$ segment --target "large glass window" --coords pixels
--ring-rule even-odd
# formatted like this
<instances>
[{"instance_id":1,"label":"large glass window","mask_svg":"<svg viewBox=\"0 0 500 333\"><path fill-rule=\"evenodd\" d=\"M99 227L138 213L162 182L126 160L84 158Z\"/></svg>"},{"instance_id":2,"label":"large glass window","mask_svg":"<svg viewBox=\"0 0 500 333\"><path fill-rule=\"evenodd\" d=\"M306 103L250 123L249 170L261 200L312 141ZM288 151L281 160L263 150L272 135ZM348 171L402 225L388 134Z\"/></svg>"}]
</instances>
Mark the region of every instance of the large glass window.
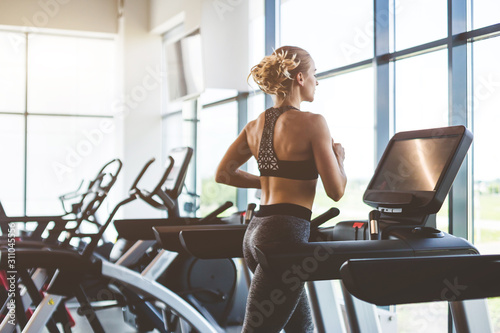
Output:
<instances>
[{"instance_id":1,"label":"large glass window","mask_svg":"<svg viewBox=\"0 0 500 333\"><path fill-rule=\"evenodd\" d=\"M401 60L395 62L395 132L448 126L448 82L447 49L437 51ZM432 303L401 305L397 305L398 323L398 332L445 332L447 328L447 302L434 302ZM448 203L446 200L437 216L436 221L439 230L448 231Z\"/></svg>"},{"instance_id":2,"label":"large glass window","mask_svg":"<svg viewBox=\"0 0 500 333\"><path fill-rule=\"evenodd\" d=\"M218 165L229 146L237 136L237 102L230 102L224 104L208 108L202 109L199 115L198 135L197 170L197 176L201 183L201 206L199 214L204 216L212 211L225 202L230 201L236 204L236 188L215 183L215 173ZM233 206L226 214L236 210Z\"/></svg>"},{"instance_id":3,"label":"large glass window","mask_svg":"<svg viewBox=\"0 0 500 333\"><path fill-rule=\"evenodd\" d=\"M491 25L500 23L500 15L499 17L500 9L500 2L497 0L472 0L472 28L476 29Z\"/></svg>"},{"instance_id":4,"label":"large glass window","mask_svg":"<svg viewBox=\"0 0 500 333\"><path fill-rule=\"evenodd\" d=\"M395 118L396 132L441 127L448 126L448 86L447 53L446 49L398 61L395 64ZM448 231L448 201L446 200L437 216L436 222L441 231Z\"/></svg>"},{"instance_id":5,"label":"large glass window","mask_svg":"<svg viewBox=\"0 0 500 333\"><path fill-rule=\"evenodd\" d=\"M37 35L29 39L28 68L29 73L28 90L28 112L33 113L81 114L94 115L112 114L114 90L114 44L112 40L70 37Z\"/></svg>"},{"instance_id":6,"label":"large glass window","mask_svg":"<svg viewBox=\"0 0 500 333\"><path fill-rule=\"evenodd\" d=\"M417 1L411 0L393 0L393 5L395 17L395 44L396 50L400 50L426 43L447 37L447 0L421 0Z\"/></svg>"},{"instance_id":7,"label":"large glass window","mask_svg":"<svg viewBox=\"0 0 500 333\"><path fill-rule=\"evenodd\" d=\"M265 26L264 21L265 17L264 2L263 0L257 1L249 1L250 24L249 31L249 42L250 46L249 53L250 66L256 65L265 55Z\"/></svg>"},{"instance_id":8,"label":"large glass window","mask_svg":"<svg viewBox=\"0 0 500 333\"><path fill-rule=\"evenodd\" d=\"M28 215L40 215L62 213L62 208L57 198L62 194L75 190L83 178L86 182L85 186L95 177L102 166L107 162L116 157L114 152L115 125L112 118L61 117L43 116L31 116L28 120L28 145L27 198L28 202L27 209Z\"/></svg>"},{"instance_id":9,"label":"large glass window","mask_svg":"<svg viewBox=\"0 0 500 333\"><path fill-rule=\"evenodd\" d=\"M237 90L231 89L207 89L204 93L200 95L199 103L202 105L205 105L221 101L226 99L233 98L238 94Z\"/></svg>"},{"instance_id":10,"label":"large glass window","mask_svg":"<svg viewBox=\"0 0 500 333\"><path fill-rule=\"evenodd\" d=\"M499 169L500 157L495 151L495 146L498 141L498 124L500 124L500 114L499 110L500 100L500 65L496 59L496 54L500 54L500 37L473 43L473 94L472 99L474 119L474 187L475 198L474 203L474 225L475 245L480 249L481 253L498 253L500 242L500 174Z\"/></svg>"},{"instance_id":11,"label":"large glass window","mask_svg":"<svg viewBox=\"0 0 500 333\"><path fill-rule=\"evenodd\" d=\"M498 141L498 124L500 124L500 66L495 55L500 54L500 38L498 37L473 43L472 78L472 98L474 133L474 156L473 160L474 180L474 244L482 254L498 254L500 246L500 174L498 166L500 165L500 157L496 152L496 145ZM495 332L500 331L500 298L494 298L488 300L492 324Z\"/></svg>"},{"instance_id":12,"label":"large glass window","mask_svg":"<svg viewBox=\"0 0 500 333\"><path fill-rule=\"evenodd\" d=\"M6 32L0 31L0 112L24 112L25 108L26 63L26 39L25 34L10 32Z\"/></svg>"},{"instance_id":13,"label":"large glass window","mask_svg":"<svg viewBox=\"0 0 500 333\"><path fill-rule=\"evenodd\" d=\"M183 137L183 123L182 112L180 111L175 113L172 113L164 117L162 124L162 134L163 138L162 141L164 146L162 150L165 154L163 160L166 161L168 156L168 152L175 148L184 146Z\"/></svg>"},{"instance_id":14,"label":"large glass window","mask_svg":"<svg viewBox=\"0 0 500 333\"><path fill-rule=\"evenodd\" d=\"M248 96L248 121L255 120L259 115L265 111L265 93L253 93ZM255 158L251 158L247 163L247 171L254 175L260 175L258 168L257 160ZM259 200L257 196L258 191L255 189L248 189L247 199L249 203L259 203Z\"/></svg>"},{"instance_id":15,"label":"large glass window","mask_svg":"<svg viewBox=\"0 0 500 333\"><path fill-rule=\"evenodd\" d=\"M2 156L0 167L0 202L8 215L13 216L18 216L23 215L24 209L24 117L20 115L0 115L0 156Z\"/></svg>"},{"instance_id":16,"label":"large glass window","mask_svg":"<svg viewBox=\"0 0 500 333\"><path fill-rule=\"evenodd\" d=\"M396 132L410 130L447 126L448 124L448 81L447 50L438 51L397 61L395 64L395 118Z\"/></svg>"},{"instance_id":17,"label":"large glass window","mask_svg":"<svg viewBox=\"0 0 500 333\"><path fill-rule=\"evenodd\" d=\"M393 63L394 79L392 83L394 90L394 131L397 132L448 126L448 53L446 49L417 55L404 59L398 60ZM397 51L429 42L447 37L447 1L410 1L394 1L393 6L395 21L395 45ZM430 303L401 305L396 306L398 322L398 332L447 332L448 322L447 302L434 302ZM446 200L437 216L436 222L440 230L448 231L448 203Z\"/></svg>"},{"instance_id":18,"label":"large glass window","mask_svg":"<svg viewBox=\"0 0 500 333\"><path fill-rule=\"evenodd\" d=\"M164 116L162 123L162 141L163 145L162 150L163 157L162 158L163 164L167 163L167 159L171 150L180 147L185 147L187 145L184 139L185 132L184 130L185 126L183 118L182 111L168 114ZM194 216L199 205L199 200L194 193L195 189L194 185L189 176L186 179L184 190L178 198L179 202L180 216ZM193 170L195 167L195 156L193 156L190 163L188 171L188 175L192 174L189 170Z\"/></svg>"},{"instance_id":19,"label":"large glass window","mask_svg":"<svg viewBox=\"0 0 500 333\"><path fill-rule=\"evenodd\" d=\"M303 1L295 0L282 1L281 12L281 45L292 45L301 47L308 51L315 60L316 68L320 72L358 62L373 57L373 1L369 0L347 1L315 0Z\"/></svg>"},{"instance_id":20,"label":"large glass window","mask_svg":"<svg viewBox=\"0 0 500 333\"><path fill-rule=\"evenodd\" d=\"M434 302L432 303L409 304L403 305L397 305L397 311L398 333L419 333L423 332L430 333L439 333L448 332L448 302Z\"/></svg>"},{"instance_id":21,"label":"large glass window","mask_svg":"<svg viewBox=\"0 0 500 333\"><path fill-rule=\"evenodd\" d=\"M0 166L0 174L2 185L0 192L2 203L9 215L35 215L64 213L57 196L75 190L83 179L91 181L104 163L116 157L115 124L113 118L101 116L112 114L112 100L115 95L114 40L106 39L10 32L0 32L0 124L2 137L0 148L4 161ZM59 116L43 116L39 113L54 114ZM12 113L21 113L17 117Z\"/></svg>"},{"instance_id":22,"label":"large glass window","mask_svg":"<svg viewBox=\"0 0 500 333\"><path fill-rule=\"evenodd\" d=\"M322 114L326 119L332 136L335 142L341 143L345 147L346 157L344 165L348 180L348 184L343 198L337 203L328 198L321 183L319 182L313 213L318 215L333 206L338 207L341 212L340 217L331 222L334 223L340 220L357 219L366 219L371 208L367 206L362 201L363 194L374 171L374 137L373 72L372 67L320 81L316 91L315 101L309 105L303 103L303 109Z\"/></svg>"}]
</instances>

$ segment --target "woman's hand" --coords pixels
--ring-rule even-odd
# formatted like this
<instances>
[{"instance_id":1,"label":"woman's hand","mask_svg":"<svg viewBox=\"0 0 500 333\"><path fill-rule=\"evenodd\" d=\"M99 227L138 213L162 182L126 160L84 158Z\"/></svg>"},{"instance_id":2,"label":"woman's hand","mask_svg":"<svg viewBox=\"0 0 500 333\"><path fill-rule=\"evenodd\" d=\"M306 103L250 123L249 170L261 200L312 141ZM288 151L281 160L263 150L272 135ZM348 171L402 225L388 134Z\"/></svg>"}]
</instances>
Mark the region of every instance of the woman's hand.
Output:
<instances>
[{"instance_id":1,"label":"woman's hand","mask_svg":"<svg viewBox=\"0 0 500 333\"><path fill-rule=\"evenodd\" d=\"M246 125L234 142L230 146L218 166L215 177L215 181L219 183L242 188L261 188L260 177L241 170L239 169L252 155L251 151L248 145L247 136L247 128L255 122L253 121Z\"/></svg>"},{"instance_id":2,"label":"woman's hand","mask_svg":"<svg viewBox=\"0 0 500 333\"><path fill-rule=\"evenodd\" d=\"M343 147L340 143L335 143L333 139L332 140L332 147L335 154L339 163L339 164L343 164L343 163L345 159L345 151Z\"/></svg>"},{"instance_id":3,"label":"woman's hand","mask_svg":"<svg viewBox=\"0 0 500 333\"><path fill-rule=\"evenodd\" d=\"M326 120L321 114L314 114L311 118L311 124L306 124L315 130L311 135L311 143L314 157L317 169L326 192L328 196L335 201L340 200L344 194L347 181L343 165L344 154L344 150L340 144L335 144L330 133Z\"/></svg>"}]
</instances>

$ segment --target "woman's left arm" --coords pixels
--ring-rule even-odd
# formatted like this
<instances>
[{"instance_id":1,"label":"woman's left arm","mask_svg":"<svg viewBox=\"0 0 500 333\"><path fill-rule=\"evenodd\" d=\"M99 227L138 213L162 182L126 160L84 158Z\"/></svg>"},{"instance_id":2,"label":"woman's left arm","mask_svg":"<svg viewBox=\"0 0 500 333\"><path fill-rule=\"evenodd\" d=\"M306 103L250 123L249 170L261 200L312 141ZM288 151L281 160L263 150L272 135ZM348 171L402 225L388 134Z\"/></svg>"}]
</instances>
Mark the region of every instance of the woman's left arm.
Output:
<instances>
[{"instance_id":1,"label":"woman's left arm","mask_svg":"<svg viewBox=\"0 0 500 333\"><path fill-rule=\"evenodd\" d=\"M241 166L252 157L252 154L247 141L247 128L246 126L228 149L218 166L215 178L216 182L241 188L261 188L260 177L241 170L238 168Z\"/></svg>"}]
</instances>

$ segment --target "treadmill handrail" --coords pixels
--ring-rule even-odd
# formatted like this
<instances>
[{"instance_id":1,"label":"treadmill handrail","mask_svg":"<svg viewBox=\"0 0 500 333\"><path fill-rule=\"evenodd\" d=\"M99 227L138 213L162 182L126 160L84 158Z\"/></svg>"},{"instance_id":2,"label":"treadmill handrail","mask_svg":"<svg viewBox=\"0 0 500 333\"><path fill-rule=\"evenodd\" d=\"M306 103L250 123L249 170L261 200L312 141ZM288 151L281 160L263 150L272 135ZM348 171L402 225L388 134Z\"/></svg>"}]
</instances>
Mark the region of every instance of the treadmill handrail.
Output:
<instances>
[{"instance_id":1,"label":"treadmill handrail","mask_svg":"<svg viewBox=\"0 0 500 333\"><path fill-rule=\"evenodd\" d=\"M350 259L343 264L340 271L344 284L351 294L362 300L379 305L386 305L438 301L458 301L500 296L500 255L463 255L461 256L445 256L410 258L362 259Z\"/></svg>"}]
</instances>

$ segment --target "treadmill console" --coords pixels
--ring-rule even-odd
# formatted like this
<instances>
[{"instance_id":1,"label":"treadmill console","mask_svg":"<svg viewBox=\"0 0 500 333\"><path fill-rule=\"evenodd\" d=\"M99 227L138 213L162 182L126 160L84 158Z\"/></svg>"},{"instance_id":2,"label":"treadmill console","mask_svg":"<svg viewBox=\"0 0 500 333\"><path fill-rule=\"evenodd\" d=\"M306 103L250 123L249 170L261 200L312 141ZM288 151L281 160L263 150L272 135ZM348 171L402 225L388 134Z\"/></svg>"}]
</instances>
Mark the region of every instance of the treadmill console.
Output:
<instances>
[{"instance_id":1,"label":"treadmill console","mask_svg":"<svg viewBox=\"0 0 500 333\"><path fill-rule=\"evenodd\" d=\"M164 188L162 189L169 194L172 198L176 198L181 194L182 190L185 180L187 173L187 169L191 160L193 153L193 149L189 147L182 147L173 149L169 152L169 156L173 159L173 167L163 184Z\"/></svg>"},{"instance_id":2,"label":"treadmill console","mask_svg":"<svg viewBox=\"0 0 500 333\"><path fill-rule=\"evenodd\" d=\"M388 144L363 197L365 203L380 210L383 218L410 224L424 224L429 214L438 213L447 195L472 142L472 133L463 126L448 127L396 133Z\"/></svg>"}]
</instances>

